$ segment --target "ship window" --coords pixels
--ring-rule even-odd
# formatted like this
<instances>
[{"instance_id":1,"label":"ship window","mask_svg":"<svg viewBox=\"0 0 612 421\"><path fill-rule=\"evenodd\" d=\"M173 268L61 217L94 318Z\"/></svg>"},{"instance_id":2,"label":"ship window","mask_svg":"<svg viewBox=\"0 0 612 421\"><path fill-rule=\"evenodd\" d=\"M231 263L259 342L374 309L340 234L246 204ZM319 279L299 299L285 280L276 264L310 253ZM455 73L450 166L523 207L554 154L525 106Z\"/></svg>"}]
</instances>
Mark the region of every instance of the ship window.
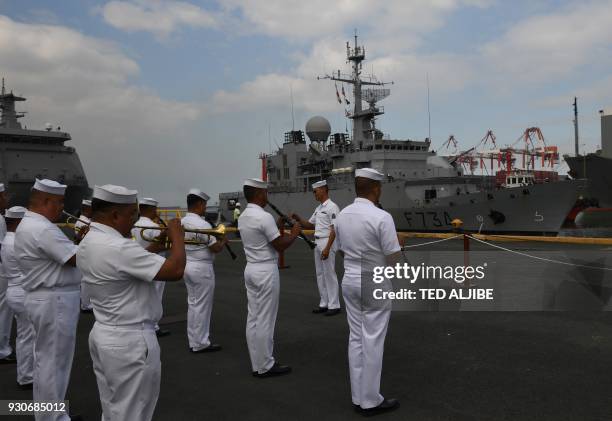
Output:
<instances>
[{"instance_id":1,"label":"ship window","mask_svg":"<svg viewBox=\"0 0 612 421\"><path fill-rule=\"evenodd\" d=\"M379 150L383 147L381 145L375 145L375 149Z\"/></svg>"},{"instance_id":2,"label":"ship window","mask_svg":"<svg viewBox=\"0 0 612 421\"><path fill-rule=\"evenodd\" d=\"M289 179L289 168L284 168L284 177L285 179Z\"/></svg>"},{"instance_id":3,"label":"ship window","mask_svg":"<svg viewBox=\"0 0 612 421\"><path fill-rule=\"evenodd\" d=\"M384 149L387 150L389 149L389 145L384 145Z\"/></svg>"},{"instance_id":4,"label":"ship window","mask_svg":"<svg viewBox=\"0 0 612 421\"><path fill-rule=\"evenodd\" d=\"M396 146L391 146L391 150L395 150L396 148Z\"/></svg>"},{"instance_id":5,"label":"ship window","mask_svg":"<svg viewBox=\"0 0 612 421\"><path fill-rule=\"evenodd\" d=\"M287 155L285 154L283 154L283 166L286 167L287 165Z\"/></svg>"},{"instance_id":6,"label":"ship window","mask_svg":"<svg viewBox=\"0 0 612 421\"><path fill-rule=\"evenodd\" d=\"M410 150L414 150L414 146L410 146L409 148Z\"/></svg>"},{"instance_id":7,"label":"ship window","mask_svg":"<svg viewBox=\"0 0 612 421\"><path fill-rule=\"evenodd\" d=\"M428 189L426 190L425 191L425 200L434 199L437 197L437 193L436 189Z\"/></svg>"}]
</instances>

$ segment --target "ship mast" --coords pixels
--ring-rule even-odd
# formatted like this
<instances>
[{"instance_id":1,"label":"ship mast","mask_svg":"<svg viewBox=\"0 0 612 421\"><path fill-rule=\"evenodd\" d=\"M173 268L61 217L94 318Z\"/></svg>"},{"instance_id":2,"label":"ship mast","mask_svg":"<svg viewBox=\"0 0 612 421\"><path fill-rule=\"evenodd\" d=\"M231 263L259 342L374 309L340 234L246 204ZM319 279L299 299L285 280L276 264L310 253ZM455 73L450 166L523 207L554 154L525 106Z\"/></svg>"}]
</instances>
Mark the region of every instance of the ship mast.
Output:
<instances>
[{"instance_id":1,"label":"ship mast","mask_svg":"<svg viewBox=\"0 0 612 421\"><path fill-rule=\"evenodd\" d=\"M346 45L347 53L347 62L351 63L352 71L352 75L347 75L341 74L340 69L330 75L318 77L317 79L327 79L348 84L353 85L353 113L347 116L353 120L353 142L358 143L361 147L365 143L370 143L382 136L375 126L375 117L384 114L384 108L375 106L377 102L387 97L390 93L390 89L370 89L362 90L362 86L376 86L383 87L388 84L393 84L393 82L384 82L378 81L374 75L362 79L362 63L365 59L365 47L358 45L358 39L357 32L355 32L353 48L348 41ZM369 102L369 108L362 109L362 101Z\"/></svg>"}]
</instances>

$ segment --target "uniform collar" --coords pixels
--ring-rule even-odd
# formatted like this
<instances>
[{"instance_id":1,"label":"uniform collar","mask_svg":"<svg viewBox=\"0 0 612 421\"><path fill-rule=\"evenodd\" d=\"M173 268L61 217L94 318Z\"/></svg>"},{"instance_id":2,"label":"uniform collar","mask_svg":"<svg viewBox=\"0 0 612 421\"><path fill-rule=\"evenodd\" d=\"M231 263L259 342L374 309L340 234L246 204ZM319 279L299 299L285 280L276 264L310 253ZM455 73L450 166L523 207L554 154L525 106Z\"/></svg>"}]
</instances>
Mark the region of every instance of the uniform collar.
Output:
<instances>
[{"instance_id":1,"label":"uniform collar","mask_svg":"<svg viewBox=\"0 0 612 421\"><path fill-rule=\"evenodd\" d=\"M248 203L247 206L247 208L251 208L259 210L263 210L263 208L257 204L253 203Z\"/></svg>"},{"instance_id":2,"label":"uniform collar","mask_svg":"<svg viewBox=\"0 0 612 421\"><path fill-rule=\"evenodd\" d=\"M149 221L154 223L154 221L150 218L145 216L141 216L140 215L139 220L144 220ZM136 226L138 223L137 221L137 223Z\"/></svg>"},{"instance_id":3,"label":"uniform collar","mask_svg":"<svg viewBox=\"0 0 612 421\"><path fill-rule=\"evenodd\" d=\"M320 203L320 206L323 207L327 205L328 203L329 201L330 203L330 199L328 196L328 200L327 198L324 202Z\"/></svg>"},{"instance_id":4,"label":"uniform collar","mask_svg":"<svg viewBox=\"0 0 612 421\"><path fill-rule=\"evenodd\" d=\"M124 238L117 230L110 226L97 222L92 222L90 226L106 234L117 237Z\"/></svg>"},{"instance_id":5,"label":"uniform collar","mask_svg":"<svg viewBox=\"0 0 612 421\"><path fill-rule=\"evenodd\" d=\"M193 212L187 212L185 216L185 217L190 216L198 218L203 218L200 215L196 214Z\"/></svg>"},{"instance_id":6,"label":"uniform collar","mask_svg":"<svg viewBox=\"0 0 612 421\"><path fill-rule=\"evenodd\" d=\"M354 201L354 203L360 203L373 206L376 207L376 206L373 202L368 199L363 198L359 197L356 197Z\"/></svg>"},{"instance_id":7,"label":"uniform collar","mask_svg":"<svg viewBox=\"0 0 612 421\"><path fill-rule=\"evenodd\" d=\"M45 221L48 223L52 223L48 218L43 215L33 211L27 210L24 216L24 218L27 217L29 217L44 221Z\"/></svg>"}]
</instances>

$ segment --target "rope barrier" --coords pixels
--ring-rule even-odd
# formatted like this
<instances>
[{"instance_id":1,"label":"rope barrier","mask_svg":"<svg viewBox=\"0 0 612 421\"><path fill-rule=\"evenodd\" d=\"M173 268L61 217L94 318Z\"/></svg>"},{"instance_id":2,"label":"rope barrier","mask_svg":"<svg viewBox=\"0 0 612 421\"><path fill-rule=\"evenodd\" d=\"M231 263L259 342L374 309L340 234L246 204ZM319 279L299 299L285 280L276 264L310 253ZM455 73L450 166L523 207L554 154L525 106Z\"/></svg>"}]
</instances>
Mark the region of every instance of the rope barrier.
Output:
<instances>
[{"instance_id":1,"label":"rope barrier","mask_svg":"<svg viewBox=\"0 0 612 421\"><path fill-rule=\"evenodd\" d=\"M444 242L450 240L461 237L463 237L464 236L460 234L450 237L441 239L427 242L425 243L411 245L405 246L402 249L404 250L409 248L413 248L420 247L432 244Z\"/></svg>"},{"instance_id":2,"label":"rope barrier","mask_svg":"<svg viewBox=\"0 0 612 421\"><path fill-rule=\"evenodd\" d=\"M489 246L495 248L511 253L537 260L545 261L551 263L559 264L568 266L602 270L612 271L612 268L607 267L584 265L571 263L558 260L545 258L538 256L531 255L527 253L521 252L503 247L477 238L471 235L466 235L471 239L478 242Z\"/></svg>"}]
</instances>

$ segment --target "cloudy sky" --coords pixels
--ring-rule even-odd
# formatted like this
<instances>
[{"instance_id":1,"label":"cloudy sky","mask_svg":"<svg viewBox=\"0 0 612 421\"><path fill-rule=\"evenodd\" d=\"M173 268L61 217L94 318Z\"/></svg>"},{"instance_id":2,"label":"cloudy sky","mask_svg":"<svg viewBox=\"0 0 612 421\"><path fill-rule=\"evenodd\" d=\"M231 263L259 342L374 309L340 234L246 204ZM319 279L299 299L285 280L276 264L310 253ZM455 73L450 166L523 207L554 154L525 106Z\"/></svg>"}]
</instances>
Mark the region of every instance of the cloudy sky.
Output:
<instances>
[{"instance_id":1,"label":"cloudy sky","mask_svg":"<svg viewBox=\"0 0 612 421\"><path fill-rule=\"evenodd\" d=\"M0 0L0 73L15 92L29 98L22 109L30 112L24 122L31 128L42 128L47 121L70 132L91 184L115 183L132 187L167 204L180 203L187 188L198 187L212 194L240 189L242 178L259 175L258 153L270 151L292 125L290 91L294 99L296 128L302 129L308 118L319 113L330 120L334 131L345 131L344 108L336 102L334 84L315 78L339 68L346 71L345 44L357 28L367 52L366 73L374 72L380 79L394 81L392 95L383 102L386 112L378 126L394 138L424 139L428 134L426 77L430 80L431 130L435 150L453 133L464 150L473 146L492 128L500 144L513 144L527 126L540 126L548 142L573 153L572 97L579 97L581 142L592 152L600 145L598 110L612 104L612 1L496 0L299 0L230 0L202 1L130 0L122 1L64 0L59 3L39 0Z\"/></svg>"}]
</instances>

